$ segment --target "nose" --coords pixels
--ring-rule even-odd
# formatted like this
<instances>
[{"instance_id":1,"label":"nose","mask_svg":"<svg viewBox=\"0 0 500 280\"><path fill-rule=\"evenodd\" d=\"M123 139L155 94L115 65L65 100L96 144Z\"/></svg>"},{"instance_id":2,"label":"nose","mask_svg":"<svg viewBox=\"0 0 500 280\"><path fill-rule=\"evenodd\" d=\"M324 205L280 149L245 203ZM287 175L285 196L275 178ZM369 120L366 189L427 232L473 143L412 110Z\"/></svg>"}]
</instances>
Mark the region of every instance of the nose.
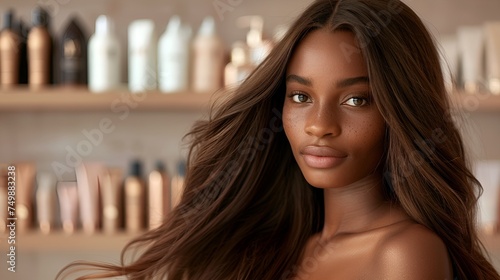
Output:
<instances>
[{"instance_id":1,"label":"nose","mask_svg":"<svg viewBox=\"0 0 500 280\"><path fill-rule=\"evenodd\" d=\"M324 105L315 106L315 108L311 108L311 110L307 116L305 131L308 135L313 136L320 138L329 137L333 137L337 136L341 134L340 115L335 109L334 105L322 104Z\"/></svg>"}]
</instances>

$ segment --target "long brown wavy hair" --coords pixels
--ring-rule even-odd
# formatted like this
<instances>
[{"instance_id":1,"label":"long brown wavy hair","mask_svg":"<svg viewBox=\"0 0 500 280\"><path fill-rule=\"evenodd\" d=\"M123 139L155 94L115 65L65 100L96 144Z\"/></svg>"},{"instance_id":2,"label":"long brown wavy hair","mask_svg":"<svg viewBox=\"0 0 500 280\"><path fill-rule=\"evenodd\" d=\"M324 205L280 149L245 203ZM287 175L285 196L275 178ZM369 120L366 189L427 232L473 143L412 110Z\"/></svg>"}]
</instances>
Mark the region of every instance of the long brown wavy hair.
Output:
<instances>
[{"instance_id":1,"label":"long brown wavy hair","mask_svg":"<svg viewBox=\"0 0 500 280\"><path fill-rule=\"evenodd\" d=\"M400 204L410 217L438 234L447 246L455 274L460 279L500 279L499 275L485 257L484 249L477 236L475 224L477 198L483 190L468 166L460 133L453 122L437 51L431 36L417 15L402 2L395 0L317 0L301 14L264 62L239 87L215 103L207 120L197 122L189 133L190 147L184 193L180 203L160 227L148 232L131 242L123 251L121 265L101 264L81 262L70 265L59 276L85 264L95 269L94 273L77 279L92 279L125 275L132 279L163 279L167 274L169 280L243 279L260 280L293 279L306 241L314 234L322 230L324 210L322 191L312 187L306 182L295 161L282 127L281 112L284 100L286 67L294 49L304 36L315 29L348 30L355 34L367 65L373 97L387 125L387 146L384 165L384 190L388 199ZM124 264L125 253L139 248L140 256ZM347 45L344 49L347 56L356 49Z\"/></svg>"}]
</instances>

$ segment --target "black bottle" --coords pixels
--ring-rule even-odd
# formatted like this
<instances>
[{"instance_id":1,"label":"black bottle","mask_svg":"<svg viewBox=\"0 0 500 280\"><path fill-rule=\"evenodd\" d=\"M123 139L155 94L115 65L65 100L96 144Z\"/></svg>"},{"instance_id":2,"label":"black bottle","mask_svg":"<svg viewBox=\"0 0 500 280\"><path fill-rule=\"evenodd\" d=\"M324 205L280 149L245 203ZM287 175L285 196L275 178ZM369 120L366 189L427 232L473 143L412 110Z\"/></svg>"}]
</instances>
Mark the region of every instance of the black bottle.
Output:
<instances>
[{"instance_id":1,"label":"black bottle","mask_svg":"<svg viewBox=\"0 0 500 280\"><path fill-rule=\"evenodd\" d=\"M70 21L62 35L58 49L59 49L59 83L66 85L87 85L87 38L79 22L75 16Z\"/></svg>"}]
</instances>

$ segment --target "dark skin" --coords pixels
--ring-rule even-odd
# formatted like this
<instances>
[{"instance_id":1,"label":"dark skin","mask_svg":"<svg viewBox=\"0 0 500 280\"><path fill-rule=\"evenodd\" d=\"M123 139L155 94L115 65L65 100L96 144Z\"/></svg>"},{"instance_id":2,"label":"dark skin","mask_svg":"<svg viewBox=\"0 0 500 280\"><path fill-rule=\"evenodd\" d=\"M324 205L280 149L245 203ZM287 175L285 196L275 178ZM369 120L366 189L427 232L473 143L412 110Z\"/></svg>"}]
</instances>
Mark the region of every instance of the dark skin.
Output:
<instances>
[{"instance_id":1,"label":"dark skin","mask_svg":"<svg viewBox=\"0 0 500 280\"><path fill-rule=\"evenodd\" d=\"M416 279L452 279L453 273L446 247L440 238L433 232L412 220L399 206L384 199L382 189L382 176L380 172L384 150L385 122L371 96L367 67L361 52L346 51L346 46L358 46L353 33L343 31L331 32L322 29L311 32L303 39L293 54L287 70L287 87L283 113L284 128L295 158L306 179L311 185L324 190L325 204L324 230L310 238L304 250L299 270L295 279L321 280L332 279Z\"/></svg>"}]
</instances>

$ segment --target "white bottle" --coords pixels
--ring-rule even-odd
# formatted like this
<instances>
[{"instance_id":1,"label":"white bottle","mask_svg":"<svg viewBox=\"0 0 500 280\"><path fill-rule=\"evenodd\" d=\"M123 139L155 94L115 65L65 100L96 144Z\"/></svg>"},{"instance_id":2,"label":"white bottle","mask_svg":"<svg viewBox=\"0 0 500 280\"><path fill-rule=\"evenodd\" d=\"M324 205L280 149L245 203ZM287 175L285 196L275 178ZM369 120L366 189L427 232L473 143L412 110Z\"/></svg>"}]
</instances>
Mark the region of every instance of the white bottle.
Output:
<instances>
[{"instance_id":1,"label":"white bottle","mask_svg":"<svg viewBox=\"0 0 500 280\"><path fill-rule=\"evenodd\" d=\"M129 53L128 68L129 90L133 93L135 93L157 89L156 44L155 26L152 20L142 19L144 20L135 20L129 25L128 32L128 39Z\"/></svg>"},{"instance_id":2,"label":"white bottle","mask_svg":"<svg viewBox=\"0 0 500 280\"><path fill-rule=\"evenodd\" d=\"M242 28L250 27L249 31L246 37L246 41L249 48L250 58L250 63L257 67L264 60L271 51L274 46L272 40L263 40L263 28L264 22L262 16L244 16L237 19L237 25Z\"/></svg>"},{"instance_id":3,"label":"white bottle","mask_svg":"<svg viewBox=\"0 0 500 280\"><path fill-rule=\"evenodd\" d=\"M223 75L225 64L225 56L224 45L221 39L217 36L215 28L215 21L211 16L205 18L193 42L193 75L192 84L194 92L205 93L212 93L222 87L223 83Z\"/></svg>"},{"instance_id":4,"label":"white bottle","mask_svg":"<svg viewBox=\"0 0 500 280\"><path fill-rule=\"evenodd\" d=\"M96 19L96 25L95 34L90 37L88 49L88 82L89 90L93 92L102 92L112 90L118 88L120 85L120 76L121 66L120 62L121 54L121 47L118 39L114 32L114 25L112 20L103 14Z\"/></svg>"},{"instance_id":5,"label":"white bottle","mask_svg":"<svg viewBox=\"0 0 500 280\"><path fill-rule=\"evenodd\" d=\"M183 26L179 17L174 15L170 20L164 33L160 38L158 45L158 79L160 91L167 93L187 91L189 86L189 58L190 54L189 47L191 35L191 28L188 26Z\"/></svg>"}]
</instances>

